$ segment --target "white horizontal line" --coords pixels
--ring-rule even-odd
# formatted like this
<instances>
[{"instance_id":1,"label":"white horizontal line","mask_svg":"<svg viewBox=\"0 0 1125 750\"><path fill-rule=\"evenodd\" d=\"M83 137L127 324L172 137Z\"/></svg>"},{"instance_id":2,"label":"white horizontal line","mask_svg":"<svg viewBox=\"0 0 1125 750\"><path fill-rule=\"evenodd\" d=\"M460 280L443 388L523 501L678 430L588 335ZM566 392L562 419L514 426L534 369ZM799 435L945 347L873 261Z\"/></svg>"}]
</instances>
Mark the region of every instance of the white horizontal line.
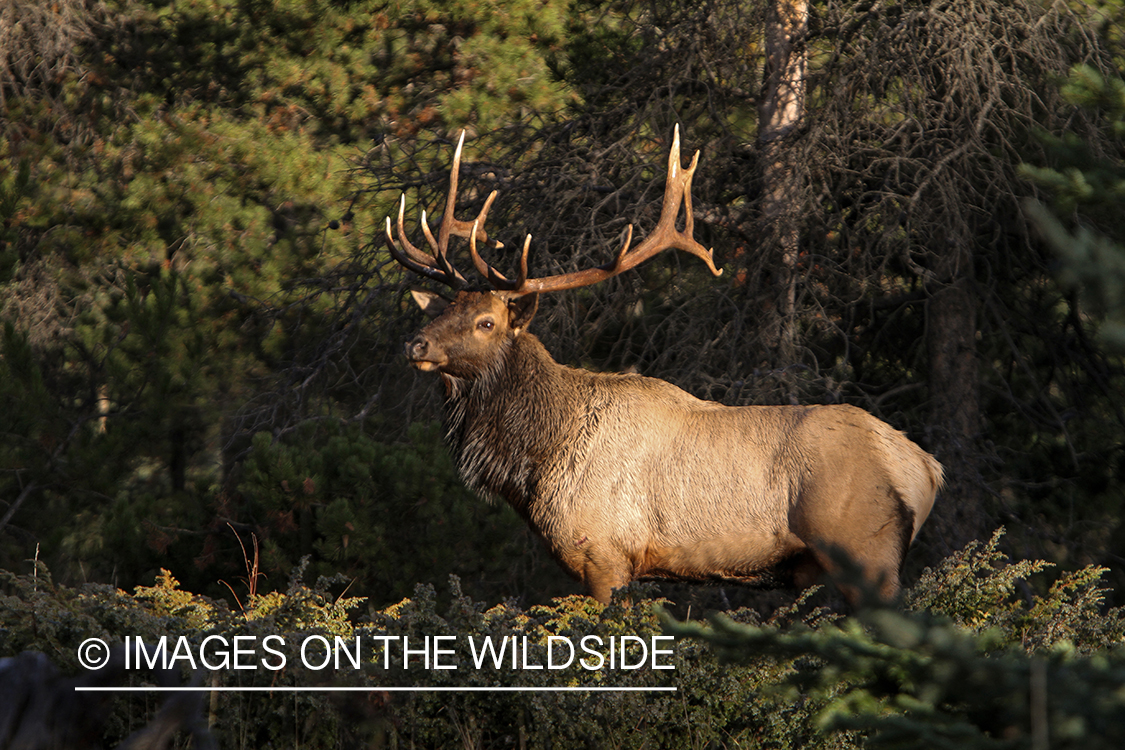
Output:
<instances>
[{"instance_id":1,"label":"white horizontal line","mask_svg":"<svg viewBox=\"0 0 1125 750\"><path fill-rule=\"evenodd\" d=\"M652 692L656 691L669 692L677 691L676 687L507 687L458 687L446 686L424 687L356 687L344 686L340 687L328 686L320 687L280 686L272 687L250 686L219 686L215 687L197 686L174 687L92 686L77 686L73 689L77 692L273 692Z\"/></svg>"}]
</instances>

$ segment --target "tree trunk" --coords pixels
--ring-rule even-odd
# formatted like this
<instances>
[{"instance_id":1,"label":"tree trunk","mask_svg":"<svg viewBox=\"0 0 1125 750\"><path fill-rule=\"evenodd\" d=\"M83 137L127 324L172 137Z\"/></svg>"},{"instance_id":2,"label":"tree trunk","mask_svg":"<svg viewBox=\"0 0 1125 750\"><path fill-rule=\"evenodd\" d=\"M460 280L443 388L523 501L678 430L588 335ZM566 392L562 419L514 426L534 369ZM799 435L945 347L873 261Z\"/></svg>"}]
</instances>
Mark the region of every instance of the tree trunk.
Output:
<instances>
[{"instance_id":1,"label":"tree trunk","mask_svg":"<svg viewBox=\"0 0 1125 750\"><path fill-rule=\"evenodd\" d=\"M758 142L761 155L763 192L762 212L772 244L779 248L781 264L778 274L778 315L776 335L777 361L783 368L796 360L795 334L797 269L800 235L794 216L803 181L789 152L791 137L799 127L805 114L807 55L805 43L808 18L808 0L773 0L768 7L765 31L765 65L762 97L758 108L759 122Z\"/></svg>"},{"instance_id":2,"label":"tree trunk","mask_svg":"<svg viewBox=\"0 0 1125 750\"><path fill-rule=\"evenodd\" d=\"M950 248L939 264L939 275L944 284L930 299L927 311L927 344L932 411L930 421L930 449L943 464L946 471L946 485L935 506L930 524L938 536L940 551L946 554L961 548L969 541L982 538L990 532L984 506L985 496L980 469L980 397L978 357L976 347L979 302L973 286L971 254L966 248Z\"/></svg>"}]
</instances>

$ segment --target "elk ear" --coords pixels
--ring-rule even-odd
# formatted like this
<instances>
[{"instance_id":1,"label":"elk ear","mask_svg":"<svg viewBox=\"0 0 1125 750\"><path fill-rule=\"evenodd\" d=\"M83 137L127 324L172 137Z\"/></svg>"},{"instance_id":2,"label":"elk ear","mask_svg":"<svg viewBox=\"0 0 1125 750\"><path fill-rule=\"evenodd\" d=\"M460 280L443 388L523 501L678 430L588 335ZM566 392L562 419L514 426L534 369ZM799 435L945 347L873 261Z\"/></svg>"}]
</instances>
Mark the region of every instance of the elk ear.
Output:
<instances>
[{"instance_id":1,"label":"elk ear","mask_svg":"<svg viewBox=\"0 0 1125 750\"><path fill-rule=\"evenodd\" d=\"M421 290L411 290L412 297L427 317L438 317L451 302L438 294Z\"/></svg>"},{"instance_id":2,"label":"elk ear","mask_svg":"<svg viewBox=\"0 0 1125 750\"><path fill-rule=\"evenodd\" d=\"M529 324L537 311L539 293L532 293L512 298L508 301L509 317L509 323L512 330L521 330Z\"/></svg>"}]
</instances>

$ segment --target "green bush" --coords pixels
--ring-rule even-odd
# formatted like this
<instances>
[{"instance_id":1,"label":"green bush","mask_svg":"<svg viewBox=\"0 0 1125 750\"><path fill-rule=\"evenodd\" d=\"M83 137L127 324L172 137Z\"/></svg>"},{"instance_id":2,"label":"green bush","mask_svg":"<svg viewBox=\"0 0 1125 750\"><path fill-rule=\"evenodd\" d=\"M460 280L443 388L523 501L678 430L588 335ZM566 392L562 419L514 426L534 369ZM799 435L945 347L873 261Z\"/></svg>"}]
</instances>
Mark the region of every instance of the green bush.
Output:
<instances>
[{"instance_id":1,"label":"green bush","mask_svg":"<svg viewBox=\"0 0 1125 750\"><path fill-rule=\"evenodd\" d=\"M1 574L0 654L42 650L65 671L79 673L75 649L88 636L120 643L126 635L173 642L182 635L196 648L209 636L274 636L282 639L287 660L282 669L219 669L204 676L212 686L279 687L353 686L367 690L348 693L215 693L208 717L221 747L625 747L853 748L858 746L979 748L1036 747L1120 747L1125 739L1125 621L1120 610L1101 610L1098 568L1062 575L1044 596L1022 596L1018 580L1045 567L1040 563L1007 563L997 551L999 535L986 544L974 544L927 573L906 599L908 609L869 607L846 619L820 609L809 611L806 594L764 623L752 611L738 611L704 622L671 622L647 586L630 586L607 607L579 595L524 609L509 601L492 607L463 593L459 579L450 577L448 595L439 597L433 585L418 585L412 597L384 609L333 593L345 577L321 577L313 586L302 582L308 561L299 564L285 591L244 594L241 611L184 590L168 571L131 594L105 586L59 587L41 565L30 575ZM609 638L677 636L656 645L671 651L642 668L621 670L575 660L559 669L523 668L549 664L547 649L586 638L604 656ZM364 644L359 669L346 661L320 669L301 663L296 645L310 637ZM156 703L123 696L114 703L105 741L118 740L152 717ZM485 637L522 648L515 669L508 649L498 665L489 657L475 667ZM420 661L425 638L447 637L440 663L457 669L425 668ZM610 687L674 687L676 691L548 692L542 688ZM392 690L388 688L533 688L534 692ZM402 639L415 653L404 669ZM635 640L627 658L640 660ZM312 661L325 654L314 642Z\"/></svg>"},{"instance_id":2,"label":"green bush","mask_svg":"<svg viewBox=\"0 0 1125 750\"><path fill-rule=\"evenodd\" d=\"M241 520L259 531L262 537L262 569L275 577L291 569L302 556L311 554L311 571L318 575L345 574L352 582L352 590L366 595L376 604L389 604L409 595L417 583L438 584L452 572L459 576L473 596L489 600L518 596L532 603L542 600L537 591L567 591L567 579L540 549L522 521L506 503L483 501L463 486L441 438L441 428L437 423L413 424L404 443L377 442L355 426L316 433L302 432L284 441L273 441L267 433L256 436L239 485Z\"/></svg>"},{"instance_id":3,"label":"green bush","mask_svg":"<svg viewBox=\"0 0 1125 750\"><path fill-rule=\"evenodd\" d=\"M1017 582L1050 566L1040 561L1006 562L997 549L1002 532L998 531L987 544L973 543L925 574L906 598L908 612L882 606L862 610L854 617L815 629L798 627L785 629L740 624L721 616L709 623L668 623L671 632L709 642L727 659L737 664L768 657L805 660L773 688L778 694L811 701L818 706L814 722L820 732L859 731L866 746L971 748L1044 747L1120 748L1125 742L1125 615L1120 608L1103 611L1102 568L1090 567L1060 576L1045 596L1016 596Z\"/></svg>"}]
</instances>

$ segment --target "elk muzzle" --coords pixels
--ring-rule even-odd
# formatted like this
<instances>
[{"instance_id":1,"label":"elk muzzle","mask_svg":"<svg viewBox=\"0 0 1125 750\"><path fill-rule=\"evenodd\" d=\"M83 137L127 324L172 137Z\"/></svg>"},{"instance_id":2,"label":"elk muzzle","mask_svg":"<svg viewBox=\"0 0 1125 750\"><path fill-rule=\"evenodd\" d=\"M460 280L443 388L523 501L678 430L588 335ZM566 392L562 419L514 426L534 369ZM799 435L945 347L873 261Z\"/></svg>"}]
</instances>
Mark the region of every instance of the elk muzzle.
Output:
<instances>
[{"instance_id":1,"label":"elk muzzle","mask_svg":"<svg viewBox=\"0 0 1125 750\"><path fill-rule=\"evenodd\" d=\"M440 356L435 357L431 352L431 346L424 334L420 333L406 343L405 348L405 354L411 365L422 371L432 371L441 366Z\"/></svg>"}]
</instances>

